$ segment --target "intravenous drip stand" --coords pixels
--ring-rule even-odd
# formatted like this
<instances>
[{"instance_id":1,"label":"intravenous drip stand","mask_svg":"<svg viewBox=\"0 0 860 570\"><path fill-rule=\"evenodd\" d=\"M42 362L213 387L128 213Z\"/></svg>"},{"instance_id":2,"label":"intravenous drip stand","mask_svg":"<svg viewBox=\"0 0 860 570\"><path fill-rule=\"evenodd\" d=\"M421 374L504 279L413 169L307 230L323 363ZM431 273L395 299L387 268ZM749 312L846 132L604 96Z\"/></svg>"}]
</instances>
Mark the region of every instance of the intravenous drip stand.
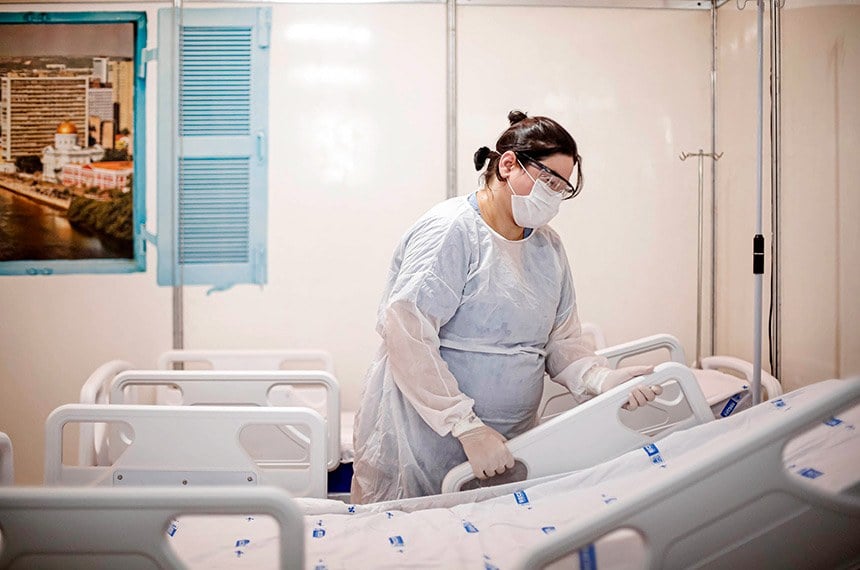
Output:
<instances>
[{"instance_id":1,"label":"intravenous drip stand","mask_svg":"<svg viewBox=\"0 0 860 570\"><path fill-rule=\"evenodd\" d=\"M702 300L703 278L703 193L704 176L703 162L706 157L716 161L722 157L723 153L716 154L703 152L700 148L699 151L695 153L682 152L679 156L680 160L684 161L691 157L698 157L698 265L697 288L697 318L696 341L696 359L692 367L700 367L702 356L701 340L702 334ZM711 278L713 281L713 274Z\"/></svg>"}]
</instances>

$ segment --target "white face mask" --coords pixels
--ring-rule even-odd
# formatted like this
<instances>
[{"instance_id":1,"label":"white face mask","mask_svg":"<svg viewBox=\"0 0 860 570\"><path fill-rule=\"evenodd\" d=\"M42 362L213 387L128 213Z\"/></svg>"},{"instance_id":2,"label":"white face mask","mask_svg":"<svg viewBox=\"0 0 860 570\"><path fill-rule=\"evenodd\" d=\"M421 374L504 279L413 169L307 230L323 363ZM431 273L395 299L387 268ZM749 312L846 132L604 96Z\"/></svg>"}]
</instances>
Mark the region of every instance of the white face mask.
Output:
<instances>
[{"instance_id":1,"label":"white face mask","mask_svg":"<svg viewBox=\"0 0 860 570\"><path fill-rule=\"evenodd\" d=\"M521 228L538 228L547 224L558 212L562 198L561 193L552 191L542 180L535 180L521 164L524 171L534 183L529 195L521 196L516 194L508 181L506 182L512 194L511 202L514 220Z\"/></svg>"}]
</instances>

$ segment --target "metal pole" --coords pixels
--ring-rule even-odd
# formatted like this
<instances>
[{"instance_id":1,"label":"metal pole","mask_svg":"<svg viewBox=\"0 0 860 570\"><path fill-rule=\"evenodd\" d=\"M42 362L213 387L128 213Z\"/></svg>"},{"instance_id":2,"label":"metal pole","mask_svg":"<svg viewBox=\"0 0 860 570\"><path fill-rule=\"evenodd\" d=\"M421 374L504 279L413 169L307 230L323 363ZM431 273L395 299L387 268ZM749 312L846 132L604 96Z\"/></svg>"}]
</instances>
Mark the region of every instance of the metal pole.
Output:
<instances>
[{"instance_id":1,"label":"metal pole","mask_svg":"<svg viewBox=\"0 0 860 570\"><path fill-rule=\"evenodd\" d=\"M457 59L456 55L457 23L457 14L456 10L457 0L447 0L447 7L447 141L447 178L446 197L451 198L457 196L457 95L456 71Z\"/></svg>"},{"instance_id":2,"label":"metal pole","mask_svg":"<svg viewBox=\"0 0 860 570\"><path fill-rule=\"evenodd\" d=\"M184 317L182 280L183 276L182 269L180 265L181 231L178 210L181 182L179 174L179 161L182 155L182 142L178 134L174 134L174 143L176 151L173 155L173 162L175 191L171 194L175 204L172 210L175 245L172 252L173 258L172 263L173 273L172 304L173 332L172 345L173 349L184 349ZM177 61L181 61L181 53L182 45L180 40L183 16L182 0L174 0L174 8L176 13L173 37L175 48L174 53L178 54ZM178 70L173 74L172 97L173 101L179 101L179 79ZM175 133L179 132L178 116L175 116L173 124ZM178 103L173 113L178 114Z\"/></svg>"},{"instance_id":3,"label":"metal pole","mask_svg":"<svg viewBox=\"0 0 860 570\"><path fill-rule=\"evenodd\" d=\"M780 138L781 122L780 112L781 98L781 15L780 0L771 0L771 149L771 213L772 229L771 301L773 312L770 323L771 331L771 372L777 378L781 378L780 353L781 306L780 283L780 254L779 250L780 208L780 190L781 186L780 173L781 142Z\"/></svg>"},{"instance_id":4,"label":"metal pole","mask_svg":"<svg viewBox=\"0 0 860 570\"><path fill-rule=\"evenodd\" d=\"M710 286L710 330L709 355L716 355L716 280L717 238L716 225L717 221L716 180L717 173L716 160L711 163L711 263ZM712 59L711 82L711 116L712 120L711 133L711 150L712 156L716 155L717 139L717 94L716 90L717 84L717 0L712 0L711 8L712 30Z\"/></svg>"},{"instance_id":5,"label":"metal pole","mask_svg":"<svg viewBox=\"0 0 860 570\"><path fill-rule=\"evenodd\" d=\"M762 284L764 260L764 249L762 231L762 158L763 136L763 22L764 0L757 0L758 59L758 86L757 109L758 113L757 136L756 203L756 215L753 254L754 288L754 309L753 313L754 327L754 353L752 394L753 406L761 402L761 395L762 303Z\"/></svg>"},{"instance_id":6,"label":"metal pole","mask_svg":"<svg viewBox=\"0 0 860 570\"><path fill-rule=\"evenodd\" d=\"M699 149L698 158L698 254L697 287L697 320L696 343L696 360L694 364L697 368L701 366L702 352L701 346L702 328L703 264L703 170L704 153L702 149Z\"/></svg>"}]
</instances>

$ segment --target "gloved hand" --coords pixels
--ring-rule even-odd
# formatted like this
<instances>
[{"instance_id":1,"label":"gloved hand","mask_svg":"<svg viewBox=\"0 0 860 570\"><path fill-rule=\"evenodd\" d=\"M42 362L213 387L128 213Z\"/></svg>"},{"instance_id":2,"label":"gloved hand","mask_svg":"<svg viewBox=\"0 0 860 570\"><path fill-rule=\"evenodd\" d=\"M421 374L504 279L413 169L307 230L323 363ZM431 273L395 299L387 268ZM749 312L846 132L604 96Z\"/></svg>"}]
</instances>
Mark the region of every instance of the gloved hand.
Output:
<instances>
[{"instance_id":1,"label":"gloved hand","mask_svg":"<svg viewBox=\"0 0 860 570\"><path fill-rule=\"evenodd\" d=\"M654 371L654 366L646 365L641 366L636 366L624 367L616 369L602 369L597 372L603 376L599 383L601 393L605 392L636 377L650 374ZM623 407L631 411L653 400L662 393L663 389L660 385L641 385L632 389L628 397L628 402Z\"/></svg>"},{"instance_id":2,"label":"gloved hand","mask_svg":"<svg viewBox=\"0 0 860 570\"><path fill-rule=\"evenodd\" d=\"M475 476L480 479L485 479L494 475L503 473L506 469L514 467L515 461L506 444L506 439L500 433L486 425L482 425L461 434L458 438L462 445Z\"/></svg>"}]
</instances>

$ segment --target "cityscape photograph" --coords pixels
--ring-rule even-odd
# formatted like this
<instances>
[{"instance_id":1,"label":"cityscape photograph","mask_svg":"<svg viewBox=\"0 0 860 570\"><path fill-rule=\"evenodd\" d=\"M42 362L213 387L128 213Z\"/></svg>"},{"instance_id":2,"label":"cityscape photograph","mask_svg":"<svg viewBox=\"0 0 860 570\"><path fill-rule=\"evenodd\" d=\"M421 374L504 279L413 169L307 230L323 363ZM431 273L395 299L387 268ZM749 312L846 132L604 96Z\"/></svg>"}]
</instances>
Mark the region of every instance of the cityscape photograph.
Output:
<instances>
[{"instance_id":1,"label":"cityscape photograph","mask_svg":"<svg viewBox=\"0 0 860 570\"><path fill-rule=\"evenodd\" d=\"M133 192L135 64L133 24L1 24L0 29L0 261L133 258Z\"/></svg>"}]
</instances>

